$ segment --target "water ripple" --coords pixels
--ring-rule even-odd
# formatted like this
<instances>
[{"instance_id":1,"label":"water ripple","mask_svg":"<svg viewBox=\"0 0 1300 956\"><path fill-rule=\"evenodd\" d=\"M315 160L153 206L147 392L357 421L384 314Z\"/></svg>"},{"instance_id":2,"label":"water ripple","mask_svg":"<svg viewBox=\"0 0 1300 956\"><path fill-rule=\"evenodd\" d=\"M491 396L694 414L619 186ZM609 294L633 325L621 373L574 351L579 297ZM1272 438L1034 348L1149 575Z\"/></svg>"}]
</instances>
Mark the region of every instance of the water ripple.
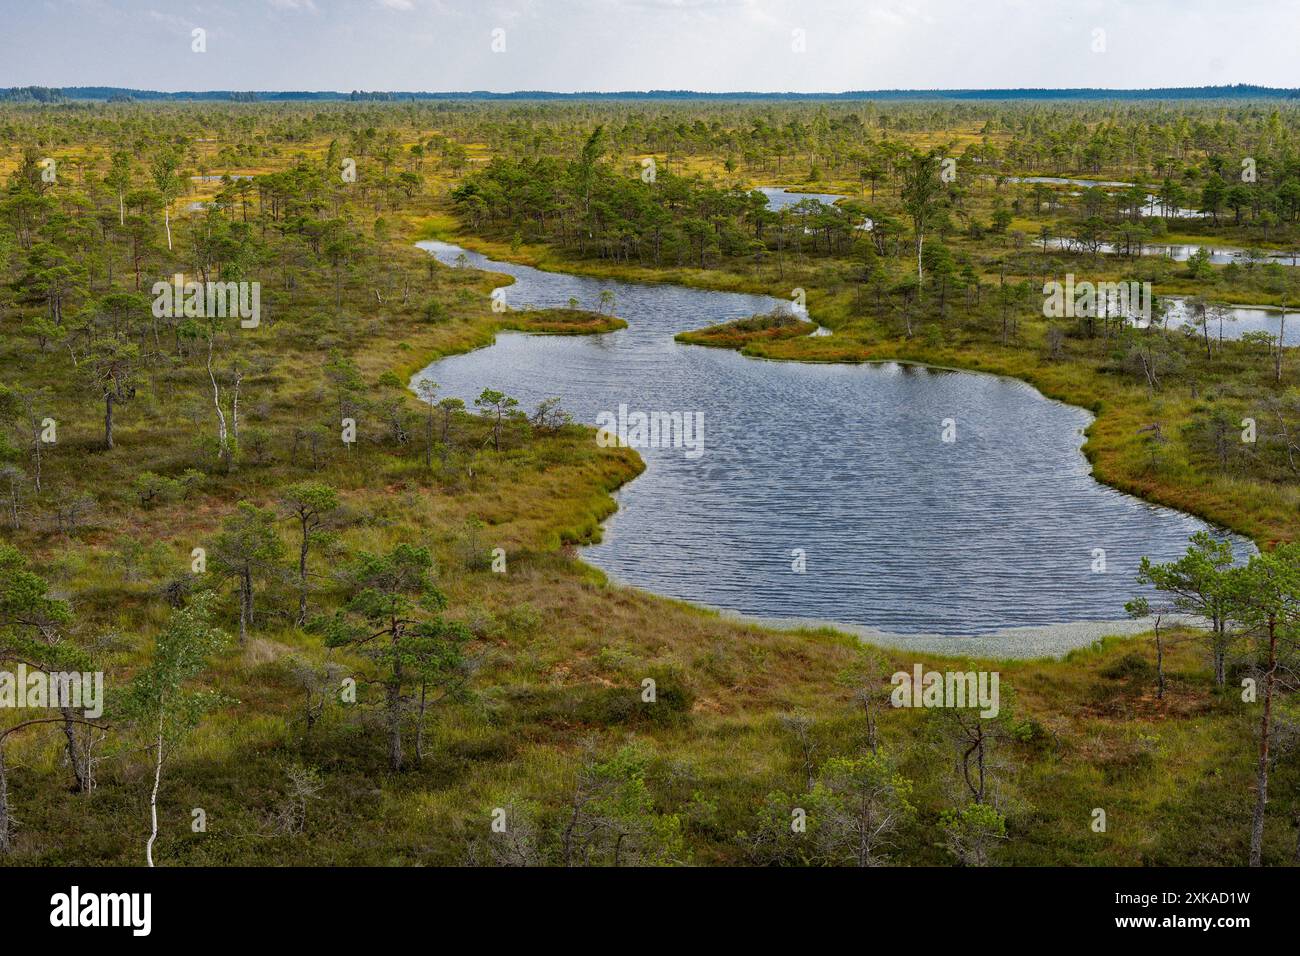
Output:
<instances>
[{"instance_id":1,"label":"water ripple","mask_svg":"<svg viewBox=\"0 0 1300 956\"><path fill-rule=\"evenodd\" d=\"M599 337L543 337L506 333L491 347L438 361L422 372L468 403L485 387L501 388L528 406L555 395L578 421L596 425L598 413L630 410L704 413L704 454L692 460L679 448L640 449L647 471L616 494L620 509L607 521L605 540L583 556L617 580L667 595L760 617L832 620L902 634L983 635L1009 627L1122 619L1140 556L1173 559L1203 522L1098 485L1080 451L1089 413L1045 398L1026 384L995 376L898 365L828 365L756 361L728 351L675 344L673 333L770 310L778 301L768 297L591 279L491 261L447 243L420 244L448 265L463 253L469 265L516 276L506 301L563 307L571 297L594 309L604 288L615 292L615 311L630 327ZM955 420L956 441L942 441L944 419ZM1105 573L1094 572L1095 548L1105 550ZM804 573L793 571L797 548L803 550Z\"/></svg>"}]
</instances>

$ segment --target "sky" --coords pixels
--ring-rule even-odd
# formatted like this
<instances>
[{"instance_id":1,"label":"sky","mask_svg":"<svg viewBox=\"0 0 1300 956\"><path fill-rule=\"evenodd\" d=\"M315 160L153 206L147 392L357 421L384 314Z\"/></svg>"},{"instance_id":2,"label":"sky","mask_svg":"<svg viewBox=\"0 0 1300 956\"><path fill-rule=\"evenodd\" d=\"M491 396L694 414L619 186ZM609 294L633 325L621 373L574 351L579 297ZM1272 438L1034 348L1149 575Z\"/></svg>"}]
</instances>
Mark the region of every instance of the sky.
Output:
<instances>
[{"instance_id":1,"label":"sky","mask_svg":"<svg viewBox=\"0 0 1300 956\"><path fill-rule=\"evenodd\" d=\"M165 90L602 91L664 89L826 92L860 89L1195 86L1240 83L1299 88L1300 0L513 0L0 0L0 87L93 85Z\"/></svg>"}]
</instances>

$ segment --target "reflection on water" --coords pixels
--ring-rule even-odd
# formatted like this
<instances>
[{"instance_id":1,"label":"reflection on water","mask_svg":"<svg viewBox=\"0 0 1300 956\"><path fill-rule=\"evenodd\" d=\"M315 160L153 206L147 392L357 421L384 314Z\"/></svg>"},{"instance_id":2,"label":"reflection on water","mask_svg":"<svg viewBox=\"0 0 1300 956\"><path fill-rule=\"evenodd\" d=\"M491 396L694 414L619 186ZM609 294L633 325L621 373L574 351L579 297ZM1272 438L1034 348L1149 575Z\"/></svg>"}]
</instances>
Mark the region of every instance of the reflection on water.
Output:
<instances>
[{"instance_id":1,"label":"reflection on water","mask_svg":"<svg viewBox=\"0 0 1300 956\"><path fill-rule=\"evenodd\" d=\"M1043 176L1031 176L1025 177L1007 176L1002 178L1007 182L1033 184L1070 185L1084 188L1095 187L1106 187L1125 188L1135 184L1121 181L1105 181Z\"/></svg>"},{"instance_id":2,"label":"reflection on water","mask_svg":"<svg viewBox=\"0 0 1300 956\"><path fill-rule=\"evenodd\" d=\"M1110 189L1132 187L1133 183L1118 181L1102 181L1044 176L1033 176L1027 177L1005 176L1004 181L1012 183L1063 185L1078 186L1082 189L1093 188L1105 188ZM1148 194L1143 205L1140 209L1140 214L1144 217L1185 218L1205 218L1209 215L1196 209L1165 206L1157 195ZM1076 191L1069 194L1077 197L1082 193Z\"/></svg>"},{"instance_id":3,"label":"reflection on water","mask_svg":"<svg viewBox=\"0 0 1300 956\"><path fill-rule=\"evenodd\" d=\"M761 192L766 198L768 208L775 211L795 206L801 202L809 200L828 206L834 205L840 200L848 197L838 194L806 193L788 191L785 187L759 187L757 191ZM864 219L854 227L859 230L870 231L873 227L873 221L869 217ZM805 228L806 234L814 231L810 228Z\"/></svg>"},{"instance_id":4,"label":"reflection on water","mask_svg":"<svg viewBox=\"0 0 1300 956\"><path fill-rule=\"evenodd\" d=\"M1236 340L1251 332L1266 332L1276 340L1283 331L1281 310L1252 306L1240 306L1211 304L1206 311L1206 325L1211 339ZM1192 324L1195 318L1193 306L1187 299L1174 297L1164 299L1167 305L1164 322L1167 328L1179 328ZM1300 345L1300 313L1287 310L1283 344L1290 347Z\"/></svg>"},{"instance_id":5,"label":"reflection on water","mask_svg":"<svg viewBox=\"0 0 1300 956\"><path fill-rule=\"evenodd\" d=\"M471 401L485 387L500 388L530 407L553 395L583 424L620 409L704 413L704 455L691 460L681 448L639 449L648 469L618 493L619 510L607 523L605 540L583 554L615 579L670 596L766 618L812 618L864 625L900 633L977 634L1009 626L1123 618L1139 557L1175 558L1202 522L1098 485L1079 450L1090 416L1011 379L898 365L801 364L751 360L731 351L676 344L673 333L771 310L782 302L768 297L584 278L495 261L442 242L419 244L447 265L463 254L469 266L510 274L518 281L504 290L507 302L561 307L572 297L590 307L609 289L628 328L597 337L550 337L503 333L494 346L436 362L418 375L432 377L448 395ZM944 419L955 420L956 441L943 442ZM1104 549L1106 573L1094 573L1097 549ZM793 572L798 548L804 554L806 573Z\"/></svg>"},{"instance_id":6,"label":"reflection on water","mask_svg":"<svg viewBox=\"0 0 1300 956\"><path fill-rule=\"evenodd\" d=\"M1216 264L1238 263L1245 264L1249 251L1243 248L1223 245L1146 243L1141 250L1141 255L1163 255L1179 262L1188 261L1198 250L1205 249L1209 254L1209 262ZM1282 265L1295 266L1300 264L1300 252L1261 252L1261 261L1278 263ZM1049 248L1080 252L1089 251L1076 241L1067 237L1056 237L1047 239ZM1098 252L1109 254L1117 252L1115 243L1103 242L1098 245Z\"/></svg>"},{"instance_id":7,"label":"reflection on water","mask_svg":"<svg viewBox=\"0 0 1300 956\"><path fill-rule=\"evenodd\" d=\"M759 187L758 191L764 194L767 198L768 209L777 210L795 205L803 200L814 200L825 205L833 205L839 200L845 198L843 195L814 193L792 192L783 187Z\"/></svg>"}]
</instances>

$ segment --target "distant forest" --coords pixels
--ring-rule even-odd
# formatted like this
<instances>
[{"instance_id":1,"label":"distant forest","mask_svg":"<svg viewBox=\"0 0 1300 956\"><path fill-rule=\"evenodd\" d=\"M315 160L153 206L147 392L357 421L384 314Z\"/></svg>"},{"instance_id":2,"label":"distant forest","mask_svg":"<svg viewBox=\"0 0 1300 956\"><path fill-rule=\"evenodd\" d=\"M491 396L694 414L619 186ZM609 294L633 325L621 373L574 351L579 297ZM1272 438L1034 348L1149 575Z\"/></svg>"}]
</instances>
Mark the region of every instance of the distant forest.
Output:
<instances>
[{"instance_id":1,"label":"distant forest","mask_svg":"<svg viewBox=\"0 0 1300 956\"><path fill-rule=\"evenodd\" d=\"M233 91L223 90L167 92L109 87L11 87L0 91L0 102L26 102L46 104L79 101L218 101L235 102L318 101L486 100L761 100L784 101L817 100L840 101L869 100L891 101L908 100L1117 100L1300 99L1300 90L1238 84L1218 86L1123 89L1084 88L1068 89L1021 88L1013 89L878 90L813 93L788 93L743 91L714 93L685 90L668 90L568 93L534 90L503 93L483 91L439 92L354 91Z\"/></svg>"}]
</instances>

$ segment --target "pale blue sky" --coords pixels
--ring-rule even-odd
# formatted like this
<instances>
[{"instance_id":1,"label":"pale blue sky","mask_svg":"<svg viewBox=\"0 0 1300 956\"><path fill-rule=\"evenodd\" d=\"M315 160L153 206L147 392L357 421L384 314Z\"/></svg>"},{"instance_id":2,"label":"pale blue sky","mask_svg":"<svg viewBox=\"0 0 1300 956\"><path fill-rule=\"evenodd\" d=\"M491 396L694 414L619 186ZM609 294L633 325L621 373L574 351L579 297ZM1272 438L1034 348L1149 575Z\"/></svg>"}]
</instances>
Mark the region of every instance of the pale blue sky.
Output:
<instances>
[{"instance_id":1,"label":"pale blue sky","mask_svg":"<svg viewBox=\"0 0 1300 956\"><path fill-rule=\"evenodd\" d=\"M663 88L706 90L825 91L890 88L1194 86L1237 82L1300 87L1295 41L1300 37L1300 0L513 0L0 0L0 85L103 85L158 89L609 90ZM191 30L207 30L207 52L191 52ZM493 30L504 30L504 52L493 52Z\"/></svg>"}]
</instances>

